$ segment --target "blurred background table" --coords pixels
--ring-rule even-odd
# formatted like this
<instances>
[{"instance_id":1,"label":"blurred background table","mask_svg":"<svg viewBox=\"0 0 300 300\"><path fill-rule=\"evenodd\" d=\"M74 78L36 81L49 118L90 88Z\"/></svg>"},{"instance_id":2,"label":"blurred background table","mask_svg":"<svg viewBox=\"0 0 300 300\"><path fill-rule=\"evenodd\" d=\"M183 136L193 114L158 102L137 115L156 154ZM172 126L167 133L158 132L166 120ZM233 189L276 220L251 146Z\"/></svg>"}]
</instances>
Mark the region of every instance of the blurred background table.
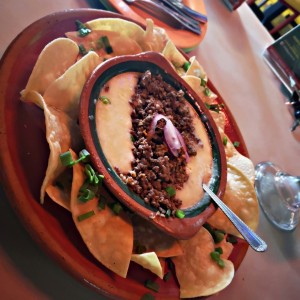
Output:
<instances>
[{"instance_id":1,"label":"blurred background table","mask_svg":"<svg viewBox=\"0 0 300 300\"><path fill-rule=\"evenodd\" d=\"M196 55L233 114L246 142L250 156L255 164L266 159L275 162L292 174L300 174L300 127L293 134L289 130L293 120L284 103L286 99L279 81L262 60L262 51L274 40L245 3L235 12L229 12L220 0L205 0L209 22L207 34L203 42L190 55ZM0 190L0 294L2 299L104 299L95 292L82 285L74 279L44 253L32 240L10 207L2 189ZM233 300L272 299L299 299L300 289L300 227L290 233L281 232L271 226L261 214L258 232L267 242L269 246L267 253L259 254L250 249L247 254L231 285L219 294L211 297L212 300L229 299ZM25 0L21 1L12 0L0 2L0 57L14 37L23 29L34 21L50 13L64 9L100 6L98 1L70 0L59 1Z\"/></svg>"}]
</instances>

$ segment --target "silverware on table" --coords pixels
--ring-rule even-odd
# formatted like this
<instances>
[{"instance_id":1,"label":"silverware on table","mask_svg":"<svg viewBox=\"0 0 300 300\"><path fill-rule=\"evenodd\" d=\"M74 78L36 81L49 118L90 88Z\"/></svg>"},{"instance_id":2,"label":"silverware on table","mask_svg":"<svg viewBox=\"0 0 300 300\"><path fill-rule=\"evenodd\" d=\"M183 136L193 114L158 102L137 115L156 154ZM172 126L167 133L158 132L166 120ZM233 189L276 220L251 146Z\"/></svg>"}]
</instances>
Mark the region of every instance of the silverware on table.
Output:
<instances>
[{"instance_id":1,"label":"silverware on table","mask_svg":"<svg viewBox=\"0 0 300 300\"><path fill-rule=\"evenodd\" d=\"M199 21L189 17L184 14L174 10L157 0L124 0L127 4L134 5L142 9L148 13L157 17L162 21L173 27L178 28L182 28L190 31L198 35L202 34Z\"/></svg>"},{"instance_id":2,"label":"silverware on table","mask_svg":"<svg viewBox=\"0 0 300 300\"><path fill-rule=\"evenodd\" d=\"M267 247L267 244L255 233L232 211L229 207L212 192L206 184L203 184L203 188L214 201L218 206L225 214L233 224L240 233L254 250L258 252L262 252L266 251Z\"/></svg>"},{"instance_id":3,"label":"silverware on table","mask_svg":"<svg viewBox=\"0 0 300 300\"><path fill-rule=\"evenodd\" d=\"M208 21L207 16L195 10L194 10L182 3L182 0L158 0L173 10L179 13L184 15L189 18L191 17L204 24Z\"/></svg>"}]
</instances>

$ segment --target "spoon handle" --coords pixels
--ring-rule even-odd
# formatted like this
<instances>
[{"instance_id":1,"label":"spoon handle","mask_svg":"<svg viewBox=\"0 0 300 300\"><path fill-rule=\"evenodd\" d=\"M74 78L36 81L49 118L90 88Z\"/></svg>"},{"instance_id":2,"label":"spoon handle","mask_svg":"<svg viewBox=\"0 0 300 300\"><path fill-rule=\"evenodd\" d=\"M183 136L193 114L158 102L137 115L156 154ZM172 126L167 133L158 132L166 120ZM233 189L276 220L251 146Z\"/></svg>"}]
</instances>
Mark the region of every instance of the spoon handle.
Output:
<instances>
[{"instance_id":1,"label":"spoon handle","mask_svg":"<svg viewBox=\"0 0 300 300\"><path fill-rule=\"evenodd\" d=\"M254 232L234 213L231 209L212 192L206 184L203 184L203 188L215 202L219 207L226 215L240 233L254 250L258 252L262 252L266 251L267 248L267 244Z\"/></svg>"}]
</instances>

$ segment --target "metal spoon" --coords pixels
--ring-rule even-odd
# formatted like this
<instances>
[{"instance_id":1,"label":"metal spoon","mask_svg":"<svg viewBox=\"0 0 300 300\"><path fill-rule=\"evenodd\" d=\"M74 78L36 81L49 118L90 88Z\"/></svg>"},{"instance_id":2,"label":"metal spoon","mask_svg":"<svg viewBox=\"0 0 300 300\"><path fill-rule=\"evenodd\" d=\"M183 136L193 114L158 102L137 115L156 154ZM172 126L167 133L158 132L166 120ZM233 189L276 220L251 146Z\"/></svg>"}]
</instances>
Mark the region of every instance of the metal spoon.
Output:
<instances>
[{"instance_id":1,"label":"metal spoon","mask_svg":"<svg viewBox=\"0 0 300 300\"><path fill-rule=\"evenodd\" d=\"M234 213L231 209L212 192L206 184L203 184L203 188L215 202L219 207L226 215L240 233L254 250L258 252L262 252L266 251L267 247L267 244L255 233Z\"/></svg>"},{"instance_id":2,"label":"metal spoon","mask_svg":"<svg viewBox=\"0 0 300 300\"><path fill-rule=\"evenodd\" d=\"M170 25L174 27L178 27L187 29L198 35L202 34L201 33L201 29L199 25L199 22L191 18L189 18L173 10L161 3L154 0L123 0L129 4L135 5L146 11L150 14L159 16L161 20L166 22Z\"/></svg>"}]
</instances>

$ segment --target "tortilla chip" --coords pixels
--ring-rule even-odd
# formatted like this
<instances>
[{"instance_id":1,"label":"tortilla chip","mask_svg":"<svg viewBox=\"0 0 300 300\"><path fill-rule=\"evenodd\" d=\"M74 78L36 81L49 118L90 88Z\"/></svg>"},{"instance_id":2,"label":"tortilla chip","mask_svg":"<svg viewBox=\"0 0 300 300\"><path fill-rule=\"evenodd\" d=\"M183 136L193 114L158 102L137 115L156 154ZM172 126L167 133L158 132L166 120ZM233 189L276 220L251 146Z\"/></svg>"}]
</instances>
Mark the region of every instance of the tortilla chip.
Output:
<instances>
[{"instance_id":1,"label":"tortilla chip","mask_svg":"<svg viewBox=\"0 0 300 300\"><path fill-rule=\"evenodd\" d=\"M215 250L214 242L209 232L203 227L202 227L196 235L189 240L179 241L184 251L184 255L175 257L172 259L175 265L176 274L180 287L180 298L188 298L206 296L216 293L222 290L231 283L234 275L234 267L231 261L224 259L225 268L222 268L211 258L210 253Z\"/></svg>"},{"instance_id":2,"label":"tortilla chip","mask_svg":"<svg viewBox=\"0 0 300 300\"><path fill-rule=\"evenodd\" d=\"M50 84L63 74L68 68L76 62L79 52L78 46L74 42L69 39L65 38L59 38L54 40L47 44L40 54L36 62L27 84L25 88L21 93L22 97L21 99L26 101L26 95L28 91L32 90L37 92L43 95L46 90Z\"/></svg>"},{"instance_id":3,"label":"tortilla chip","mask_svg":"<svg viewBox=\"0 0 300 300\"><path fill-rule=\"evenodd\" d=\"M82 90L85 83L88 78L92 72L99 63L99 57L95 52L90 52L82 58L73 65L60 77L53 82L47 89L44 94L44 98L47 105L64 112L70 116L73 120L77 120L78 115L79 111L79 103Z\"/></svg>"},{"instance_id":4,"label":"tortilla chip","mask_svg":"<svg viewBox=\"0 0 300 300\"><path fill-rule=\"evenodd\" d=\"M153 273L157 275L159 278L163 279L164 274L163 271L163 267L160 262L155 252L147 252L149 253L137 254L132 254L131 259L131 260L140 265L144 268L149 270Z\"/></svg>"},{"instance_id":5,"label":"tortilla chip","mask_svg":"<svg viewBox=\"0 0 300 300\"><path fill-rule=\"evenodd\" d=\"M195 56L194 56L189 59L190 63L190 65L185 75L188 76L194 76L200 78L201 78L207 82L207 75L205 71L201 65L200 65Z\"/></svg>"},{"instance_id":6,"label":"tortilla chip","mask_svg":"<svg viewBox=\"0 0 300 300\"><path fill-rule=\"evenodd\" d=\"M136 215L132 216L132 221L134 229L134 241L139 245L145 248L145 252L155 252L158 257L171 257L183 254L183 251L177 240L161 231L150 222Z\"/></svg>"},{"instance_id":7,"label":"tortilla chip","mask_svg":"<svg viewBox=\"0 0 300 300\"><path fill-rule=\"evenodd\" d=\"M201 84L201 80L199 77L188 75L184 75L186 76L182 76L182 80L183 78L189 85L197 94L201 99L204 103L212 104L214 103L216 98L218 96L211 91L210 95L208 97L205 93L205 86L202 86Z\"/></svg>"},{"instance_id":8,"label":"tortilla chip","mask_svg":"<svg viewBox=\"0 0 300 300\"><path fill-rule=\"evenodd\" d=\"M219 130L222 140L225 138L227 139L227 143L224 147L227 160L227 162L238 169L249 179L253 186L254 183L255 177L255 168L253 162L247 157L246 157L239 153L235 146L233 144L228 137L220 127L219 126Z\"/></svg>"},{"instance_id":9,"label":"tortilla chip","mask_svg":"<svg viewBox=\"0 0 300 300\"><path fill-rule=\"evenodd\" d=\"M126 278L131 258L133 243L133 229L130 221L126 214L115 215L107 205L104 209L98 210L98 199L95 198L86 202L81 202L78 198L78 194L81 187L85 180L84 170L83 166L79 164L75 164L73 167L73 178L71 198L71 210L73 219L78 230L84 242L87 246L89 250L94 256L98 260L105 266L120 276ZM95 214L85 220L79 221L78 217L91 211Z\"/></svg>"},{"instance_id":10,"label":"tortilla chip","mask_svg":"<svg viewBox=\"0 0 300 300\"><path fill-rule=\"evenodd\" d=\"M79 36L77 31L65 33L67 34L65 35L79 45L83 46L87 52L92 51L98 54L101 59L101 61L105 60L114 56L127 55L131 55L141 53L142 49L140 45L133 39L129 37L125 36L118 32L107 31L103 30L94 30L87 35L83 37ZM108 55L104 47L100 47L96 44L103 35L107 37L112 48L113 52Z\"/></svg>"},{"instance_id":11,"label":"tortilla chip","mask_svg":"<svg viewBox=\"0 0 300 300\"><path fill-rule=\"evenodd\" d=\"M144 37L145 31L138 25L132 22L118 18L98 18L100 19L95 19L85 23L86 26L92 30L102 30L120 33L122 35L130 38L134 40L139 44L142 44L144 41Z\"/></svg>"},{"instance_id":12,"label":"tortilla chip","mask_svg":"<svg viewBox=\"0 0 300 300\"><path fill-rule=\"evenodd\" d=\"M154 26L152 19L146 19L146 29L144 37L144 42L142 43L142 47L144 51L149 51L162 52L166 45L169 39L164 29L156 26Z\"/></svg>"},{"instance_id":13,"label":"tortilla chip","mask_svg":"<svg viewBox=\"0 0 300 300\"><path fill-rule=\"evenodd\" d=\"M229 164L227 164L227 184L223 201L233 212L237 215L254 231L257 229L259 218L259 209L255 191L253 184L249 180L240 170ZM224 213L218 208L216 212L209 218L207 222L214 227L219 229L223 229L225 232L241 237L241 236L237 230Z\"/></svg>"},{"instance_id":14,"label":"tortilla chip","mask_svg":"<svg viewBox=\"0 0 300 300\"><path fill-rule=\"evenodd\" d=\"M162 53L167 60L168 60L177 68L183 67L184 63L187 61L185 57L183 55L177 48L173 42L169 40L164 48Z\"/></svg>"},{"instance_id":15,"label":"tortilla chip","mask_svg":"<svg viewBox=\"0 0 300 300\"><path fill-rule=\"evenodd\" d=\"M26 97L32 102L41 107L44 112L46 128L46 137L50 150L50 154L46 174L41 188L40 199L42 204L44 200L45 191L49 186L54 184L55 179L62 173L65 168L61 165L59 157L60 154L68 150L72 144L72 140L81 140L80 131L75 119L72 119L62 111L58 111L46 105L45 99L41 95L34 91L29 91ZM69 210L69 201L55 197L54 201Z\"/></svg>"},{"instance_id":16,"label":"tortilla chip","mask_svg":"<svg viewBox=\"0 0 300 300\"><path fill-rule=\"evenodd\" d=\"M218 128L219 128L223 131L224 131L225 125L225 116L224 112L220 111L218 112L211 110L209 110L209 111L215 122Z\"/></svg>"}]
</instances>

